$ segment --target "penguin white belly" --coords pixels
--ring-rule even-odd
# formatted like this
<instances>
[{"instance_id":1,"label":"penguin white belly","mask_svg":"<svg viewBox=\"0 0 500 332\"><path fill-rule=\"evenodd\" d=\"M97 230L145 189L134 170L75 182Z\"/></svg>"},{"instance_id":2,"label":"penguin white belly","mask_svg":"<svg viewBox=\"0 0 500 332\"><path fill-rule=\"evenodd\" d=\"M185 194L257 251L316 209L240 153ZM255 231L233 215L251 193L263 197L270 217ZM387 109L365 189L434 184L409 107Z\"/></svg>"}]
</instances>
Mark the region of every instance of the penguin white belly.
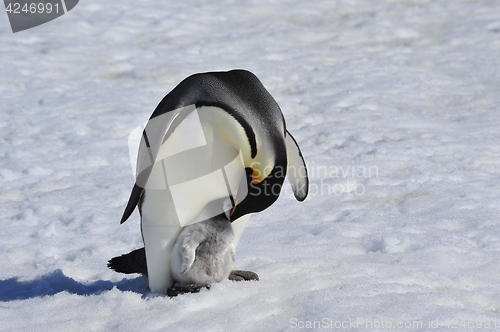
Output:
<instances>
[{"instance_id":1,"label":"penguin white belly","mask_svg":"<svg viewBox=\"0 0 500 332\"><path fill-rule=\"evenodd\" d=\"M200 111L196 109L190 110L182 121L172 130L168 139L161 145L147 182L142 208L142 229L146 251L149 286L152 292L165 292L175 281L185 283L192 278L194 284L212 283L222 280L219 275L226 277L230 273L222 266L228 262L231 255L221 257L226 251L219 247L227 242L228 234L223 238L212 241L202 238L199 243L201 255L198 263L193 266L190 273L170 270L172 264L171 260L183 249L183 254L187 254L188 247L173 248L180 231L184 229L181 238L185 239L203 235L207 236L219 229L212 224L226 223L230 231L231 245L234 235L229 220L208 219L223 212L230 212L234 207L230 204L224 208L223 201L231 194L237 199L242 200L247 192L242 154L233 144L225 143L220 135L227 134L229 128L235 127L235 121L218 108L210 107ZM202 277L203 273L202 268L207 268L209 263L216 265L214 275ZM198 132L199 136L193 144L193 135ZM214 259L210 258L205 252L214 254ZM199 227L189 225L202 222ZM242 229L238 233L237 240L241 234ZM248 154L246 147L243 154ZM228 265L232 266L233 259ZM181 152L183 159L179 159Z\"/></svg>"},{"instance_id":2,"label":"penguin white belly","mask_svg":"<svg viewBox=\"0 0 500 332\"><path fill-rule=\"evenodd\" d=\"M234 234L233 243L233 247L236 248L245 227L250 217L250 213L239 218L231 223L231 225L233 229Z\"/></svg>"},{"instance_id":3,"label":"penguin white belly","mask_svg":"<svg viewBox=\"0 0 500 332\"><path fill-rule=\"evenodd\" d=\"M164 293L173 283L170 271L170 263L175 240L181 230L180 226L171 223L172 220L177 220L171 196L168 191L149 189L145 191L145 197L142 208L141 228L145 245L149 287L152 292Z\"/></svg>"},{"instance_id":4,"label":"penguin white belly","mask_svg":"<svg viewBox=\"0 0 500 332\"><path fill-rule=\"evenodd\" d=\"M227 279L231 271L235 256L233 241L234 235L230 221L223 217L219 216L198 223L186 226L180 233L173 248L172 257L172 275L175 281L183 285L189 285L206 286Z\"/></svg>"}]
</instances>

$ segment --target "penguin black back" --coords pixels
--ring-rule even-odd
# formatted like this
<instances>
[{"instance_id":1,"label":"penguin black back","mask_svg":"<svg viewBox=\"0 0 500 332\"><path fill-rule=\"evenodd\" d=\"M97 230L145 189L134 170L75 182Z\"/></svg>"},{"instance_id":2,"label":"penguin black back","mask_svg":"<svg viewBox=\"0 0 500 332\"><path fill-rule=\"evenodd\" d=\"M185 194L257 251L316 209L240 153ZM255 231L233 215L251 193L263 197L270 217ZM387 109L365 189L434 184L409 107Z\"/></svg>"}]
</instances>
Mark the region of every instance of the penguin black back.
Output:
<instances>
[{"instance_id":1,"label":"penguin black back","mask_svg":"<svg viewBox=\"0 0 500 332\"><path fill-rule=\"evenodd\" d=\"M278 197L286 174L287 162L286 147L282 138L286 135L285 122L280 107L255 75L245 70L233 70L226 72L215 72L194 74L183 81L162 99L151 116L150 120L168 112L191 105L202 106L215 106L224 110L238 121L244 129L251 149L251 157L254 158L258 152L256 134L267 135L266 139L271 140L274 144L274 164L271 173L261 182L257 184L252 183L250 171L247 167L247 179L249 192L246 198L239 203L231 217L232 221L246 214L262 211L274 203ZM139 203L144 191L142 187L135 184L120 223L125 222ZM141 176L148 177L148 169Z\"/></svg>"}]
</instances>

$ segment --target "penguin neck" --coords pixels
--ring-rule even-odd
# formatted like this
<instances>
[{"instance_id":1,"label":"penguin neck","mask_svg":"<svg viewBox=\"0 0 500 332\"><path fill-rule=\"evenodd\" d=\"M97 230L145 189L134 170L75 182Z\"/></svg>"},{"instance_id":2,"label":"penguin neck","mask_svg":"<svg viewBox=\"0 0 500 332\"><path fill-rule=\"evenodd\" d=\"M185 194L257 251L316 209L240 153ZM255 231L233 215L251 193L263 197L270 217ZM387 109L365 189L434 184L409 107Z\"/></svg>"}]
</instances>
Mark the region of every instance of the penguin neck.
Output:
<instances>
[{"instance_id":1,"label":"penguin neck","mask_svg":"<svg viewBox=\"0 0 500 332\"><path fill-rule=\"evenodd\" d=\"M201 106L197 109L207 142L225 142L230 144L241 151L245 167L258 166L261 170L262 177L264 178L271 172L274 165L274 158L272 158L274 151L267 147L261 148L265 145L262 137L260 128L253 128L257 133L256 137L252 138L259 149L256 149L256 155L252 156L251 140L248 136L243 126L230 114L225 110L219 107L213 106Z\"/></svg>"}]
</instances>

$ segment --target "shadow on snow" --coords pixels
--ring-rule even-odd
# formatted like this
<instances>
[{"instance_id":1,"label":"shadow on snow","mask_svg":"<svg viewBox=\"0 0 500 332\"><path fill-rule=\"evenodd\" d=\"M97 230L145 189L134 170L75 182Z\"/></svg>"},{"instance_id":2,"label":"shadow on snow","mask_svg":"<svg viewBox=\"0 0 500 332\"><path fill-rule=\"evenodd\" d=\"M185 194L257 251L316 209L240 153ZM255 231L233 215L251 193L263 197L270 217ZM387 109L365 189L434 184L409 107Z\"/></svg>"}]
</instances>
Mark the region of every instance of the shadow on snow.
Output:
<instances>
[{"instance_id":1,"label":"shadow on snow","mask_svg":"<svg viewBox=\"0 0 500 332\"><path fill-rule=\"evenodd\" d=\"M62 270L58 269L37 279L29 281L18 281L19 277L4 280L0 280L0 302L6 302L16 300L22 300L50 295L54 295L61 292L67 292L71 294L84 295L97 295L110 290L115 287L123 291L131 291L139 294L143 294L147 293L147 286L146 277L140 277L133 279L124 279L119 282L114 282L102 280L96 281L90 284L85 284L78 282L71 278L64 275Z\"/></svg>"}]
</instances>

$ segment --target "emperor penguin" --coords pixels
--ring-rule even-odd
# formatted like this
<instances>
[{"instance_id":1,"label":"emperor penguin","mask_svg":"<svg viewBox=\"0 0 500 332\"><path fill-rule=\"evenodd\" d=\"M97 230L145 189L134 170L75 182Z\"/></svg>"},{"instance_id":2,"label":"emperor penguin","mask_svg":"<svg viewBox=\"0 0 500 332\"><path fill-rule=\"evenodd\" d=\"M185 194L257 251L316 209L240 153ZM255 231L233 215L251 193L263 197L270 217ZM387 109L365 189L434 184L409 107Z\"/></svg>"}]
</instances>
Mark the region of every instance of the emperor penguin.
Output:
<instances>
[{"instance_id":1,"label":"emperor penguin","mask_svg":"<svg viewBox=\"0 0 500 332\"><path fill-rule=\"evenodd\" d=\"M198 288L228 278L234 280L258 280L258 275L249 271L230 270L235 258L235 248L251 213L259 212L271 206L279 197L285 177L289 180L296 199L302 202L307 196L309 187L306 165L296 141L286 129L284 117L277 103L255 75L246 70L234 70L226 72L211 72L195 74L185 79L161 100L144 128L138 150L135 183L121 220L125 223L137 205L141 218L141 230L145 247L110 260L108 266L115 271L125 273L141 273L148 276L149 289L153 292L167 293L177 286Z\"/></svg>"}]
</instances>

